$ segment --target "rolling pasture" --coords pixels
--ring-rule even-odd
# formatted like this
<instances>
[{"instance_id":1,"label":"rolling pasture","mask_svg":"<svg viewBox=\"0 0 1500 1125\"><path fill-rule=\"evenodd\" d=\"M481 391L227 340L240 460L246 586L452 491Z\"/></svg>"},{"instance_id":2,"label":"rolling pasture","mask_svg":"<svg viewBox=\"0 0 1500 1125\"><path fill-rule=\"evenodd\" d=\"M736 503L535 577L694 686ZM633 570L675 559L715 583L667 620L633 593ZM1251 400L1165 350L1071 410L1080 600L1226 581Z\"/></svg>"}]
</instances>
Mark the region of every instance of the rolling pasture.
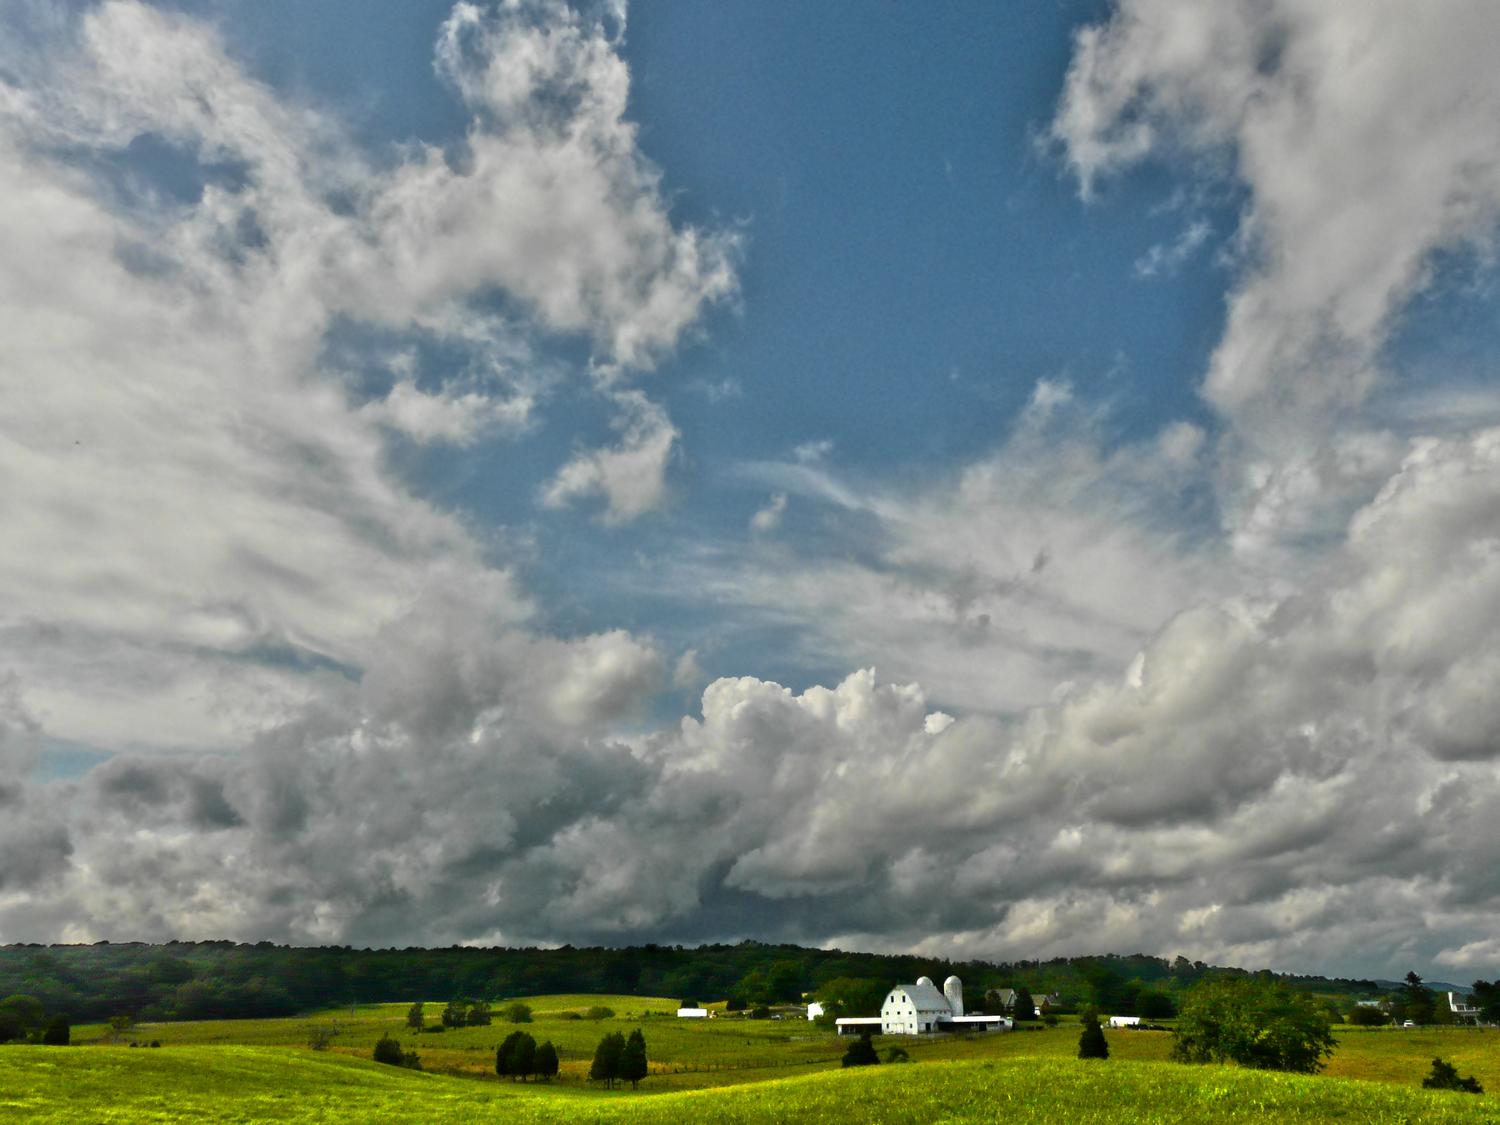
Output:
<instances>
[{"instance_id":1,"label":"rolling pasture","mask_svg":"<svg viewBox=\"0 0 1500 1125\"><path fill-rule=\"evenodd\" d=\"M909 1051L912 1063L844 1071L838 1062L847 1043L801 1019L678 1021L669 998L579 995L527 998L535 1013L525 1030L558 1046L562 1074L550 1084L504 1082L493 1075L494 1047L514 1026L506 1023L420 1034L404 1027L408 1004L359 1005L291 1019L202 1021L139 1026L116 1038L102 1024L75 1027L73 1048L0 1047L0 1118L40 1122L353 1121L468 1122L483 1114L515 1121L589 1120L618 1121L849 1119L866 1121L993 1120L998 1115L1047 1115L1055 1120L1164 1122L1221 1121L1500 1122L1500 1033L1486 1029L1343 1031L1325 1074L1311 1078L1168 1062L1171 1036L1163 1032L1109 1031L1112 1059L1101 1063L1076 1060L1077 1024L990 1036L876 1039L880 1053L897 1044ZM595 1044L605 1032L638 1027L646 1034L652 1073L638 1091L601 1089L585 1080ZM1435 1054L1454 1062L1493 1091L1481 1097L1423 1091L1419 1084ZM370 1062L373 1042L387 1031L422 1056L423 1073ZM328 1050L309 1049L310 1032L332 1030ZM610 1020L580 1018L594 1004L615 1010ZM429 1022L441 1013L441 1004L427 1005ZM161 1049L127 1046L160 1039Z\"/></svg>"}]
</instances>

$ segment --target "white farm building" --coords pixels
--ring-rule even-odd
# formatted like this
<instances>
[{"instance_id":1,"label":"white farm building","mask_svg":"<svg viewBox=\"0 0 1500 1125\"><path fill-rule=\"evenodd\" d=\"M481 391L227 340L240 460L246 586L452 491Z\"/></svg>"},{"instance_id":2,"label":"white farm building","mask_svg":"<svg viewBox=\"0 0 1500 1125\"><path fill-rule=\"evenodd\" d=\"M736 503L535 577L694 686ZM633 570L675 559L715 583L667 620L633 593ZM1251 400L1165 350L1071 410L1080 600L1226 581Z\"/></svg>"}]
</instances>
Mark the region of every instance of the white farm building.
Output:
<instances>
[{"instance_id":1,"label":"white farm building","mask_svg":"<svg viewBox=\"0 0 1500 1125\"><path fill-rule=\"evenodd\" d=\"M839 1035L877 1032L883 1035L914 1035L948 1032L1008 1030L1012 1022L1004 1016L965 1015L961 983L957 976L949 976L940 992L930 978L923 976L915 984L895 986L885 997L879 1017L841 1018L836 1021Z\"/></svg>"}]
</instances>

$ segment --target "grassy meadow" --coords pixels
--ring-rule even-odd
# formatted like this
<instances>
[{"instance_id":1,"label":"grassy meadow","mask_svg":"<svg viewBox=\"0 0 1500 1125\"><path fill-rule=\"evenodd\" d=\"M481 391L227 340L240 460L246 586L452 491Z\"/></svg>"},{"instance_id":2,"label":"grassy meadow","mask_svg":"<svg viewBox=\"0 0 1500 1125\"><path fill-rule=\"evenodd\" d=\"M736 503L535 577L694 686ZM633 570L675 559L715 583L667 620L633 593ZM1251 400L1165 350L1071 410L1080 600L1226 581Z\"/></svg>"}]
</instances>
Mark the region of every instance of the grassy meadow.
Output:
<instances>
[{"instance_id":1,"label":"grassy meadow","mask_svg":"<svg viewBox=\"0 0 1500 1125\"><path fill-rule=\"evenodd\" d=\"M678 1021L671 998L569 995L526 998L535 1015L524 1030L559 1047L561 1075L548 1084L501 1081L493 1074L494 1046L515 1027L507 1023L418 1034L404 1027L408 1004L358 1005L295 1018L143 1024L115 1038L104 1025L75 1026L73 1048L0 1047L0 1120L63 1122L287 1121L471 1121L476 1114L503 1114L506 1120L678 1121L685 1117L752 1122L844 1117L864 1121L979 1121L1016 1113L1073 1121L1199 1122L1212 1121L1500 1122L1500 1032L1476 1029L1340 1031L1338 1050L1323 1075L1310 1078L1169 1063L1170 1033L1108 1031L1112 1059L1096 1064L1076 1060L1077 1024L980 1037L876 1038L881 1053L898 1044L910 1053L911 1064L843 1071L838 1062L847 1043L802 1019ZM638 1027L647 1039L652 1073L638 1091L601 1089L585 1080L596 1042L608 1031ZM1435 1054L1484 1083L1487 1095L1439 1094L1419 1089ZM369 1060L374 1041L386 1032L421 1054L423 1073L381 1066ZM334 1032L327 1050L310 1050L309 1033L318 1027ZM613 1008L616 1017L600 1021L580 1018L593 1004ZM428 1022L436 1021L443 1005L427 1005ZM127 1046L160 1039L161 1049Z\"/></svg>"}]
</instances>

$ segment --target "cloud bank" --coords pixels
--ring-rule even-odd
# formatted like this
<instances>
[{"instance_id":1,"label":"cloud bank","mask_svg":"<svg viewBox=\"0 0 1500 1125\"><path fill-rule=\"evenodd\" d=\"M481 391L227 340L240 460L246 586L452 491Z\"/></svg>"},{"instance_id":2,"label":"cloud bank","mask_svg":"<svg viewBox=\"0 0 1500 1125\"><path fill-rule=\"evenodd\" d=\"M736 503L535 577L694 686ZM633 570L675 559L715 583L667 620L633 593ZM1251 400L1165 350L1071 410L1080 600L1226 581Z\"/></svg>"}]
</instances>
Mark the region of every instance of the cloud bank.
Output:
<instances>
[{"instance_id":1,"label":"cloud bank","mask_svg":"<svg viewBox=\"0 0 1500 1125\"><path fill-rule=\"evenodd\" d=\"M591 350L581 377L615 412L618 443L575 452L537 496L550 509L597 497L616 526L663 506L678 428L635 382L735 291L736 236L674 223L658 172L636 148L618 14L595 20L556 3L458 4L436 34L435 71L473 116L460 150L359 151L333 119L263 86L197 21L117 0L58 30L25 5L43 49L0 48L0 319L6 338L0 488L0 939L209 937L387 943L685 940L752 935L990 957L1136 948L1278 967L1377 972L1433 963L1482 970L1497 912L1500 641L1500 428L1377 421L1401 389L1382 352L1401 306L1430 279L1434 253L1491 237L1499 146L1487 6L1178 5L1128 0L1078 36L1053 135L1087 193L1147 158L1241 184L1247 199L1226 327L1202 386L1215 429L1183 421L1128 443L1059 380L1044 380L1005 440L953 474L907 485L841 477L828 447L744 470L764 507L736 547L685 554L661 580L752 619L803 623L803 643L840 673L799 691L749 675L714 679L691 715L660 722L662 692L697 679L698 656L620 629L559 637L461 514L437 508L400 475L394 446L506 441L544 415L556 379L540 346L563 337ZM32 765L48 737L122 751L78 779L38 781ZM843 518L856 548L819 553L784 542L783 512ZM151 173L173 153L194 169L195 190L174 193ZM435 339L465 357L459 374L420 358Z\"/></svg>"}]
</instances>

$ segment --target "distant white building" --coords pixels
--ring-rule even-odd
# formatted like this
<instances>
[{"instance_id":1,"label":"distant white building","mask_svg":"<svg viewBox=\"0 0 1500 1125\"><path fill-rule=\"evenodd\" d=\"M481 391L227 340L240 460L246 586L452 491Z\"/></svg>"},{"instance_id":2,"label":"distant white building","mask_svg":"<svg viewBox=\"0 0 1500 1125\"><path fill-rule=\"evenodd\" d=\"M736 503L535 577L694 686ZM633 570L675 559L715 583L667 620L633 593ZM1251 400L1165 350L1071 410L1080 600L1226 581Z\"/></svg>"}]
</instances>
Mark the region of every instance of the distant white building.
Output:
<instances>
[{"instance_id":1,"label":"distant white building","mask_svg":"<svg viewBox=\"0 0 1500 1125\"><path fill-rule=\"evenodd\" d=\"M700 1007L690 1008L684 1007L678 1009L676 1013L678 1018L700 1019L709 1018L710 1014L709 1010Z\"/></svg>"},{"instance_id":2,"label":"distant white building","mask_svg":"<svg viewBox=\"0 0 1500 1125\"><path fill-rule=\"evenodd\" d=\"M1141 1022L1141 1018L1137 1016L1109 1016L1107 1026L1111 1028L1126 1028L1138 1026Z\"/></svg>"},{"instance_id":3,"label":"distant white building","mask_svg":"<svg viewBox=\"0 0 1500 1125\"><path fill-rule=\"evenodd\" d=\"M816 1001L808 1003L807 1010L807 1018L809 1021L814 1020L823 1015L825 1010L822 1004Z\"/></svg>"},{"instance_id":4,"label":"distant white building","mask_svg":"<svg viewBox=\"0 0 1500 1125\"><path fill-rule=\"evenodd\" d=\"M1472 1019L1476 1020L1480 1013L1480 1008L1469 1003L1469 999L1460 993L1450 991L1446 993L1450 1010L1453 1014L1461 1019Z\"/></svg>"},{"instance_id":5,"label":"distant white building","mask_svg":"<svg viewBox=\"0 0 1500 1125\"><path fill-rule=\"evenodd\" d=\"M839 1035L879 1031L882 1035L917 1035L944 1032L1007 1030L1013 1025L1005 1016L965 1015L961 981L955 976L949 976L940 992L930 978L923 976L913 985L898 985L889 992L883 1003L880 1017L840 1018L836 1022Z\"/></svg>"}]
</instances>

